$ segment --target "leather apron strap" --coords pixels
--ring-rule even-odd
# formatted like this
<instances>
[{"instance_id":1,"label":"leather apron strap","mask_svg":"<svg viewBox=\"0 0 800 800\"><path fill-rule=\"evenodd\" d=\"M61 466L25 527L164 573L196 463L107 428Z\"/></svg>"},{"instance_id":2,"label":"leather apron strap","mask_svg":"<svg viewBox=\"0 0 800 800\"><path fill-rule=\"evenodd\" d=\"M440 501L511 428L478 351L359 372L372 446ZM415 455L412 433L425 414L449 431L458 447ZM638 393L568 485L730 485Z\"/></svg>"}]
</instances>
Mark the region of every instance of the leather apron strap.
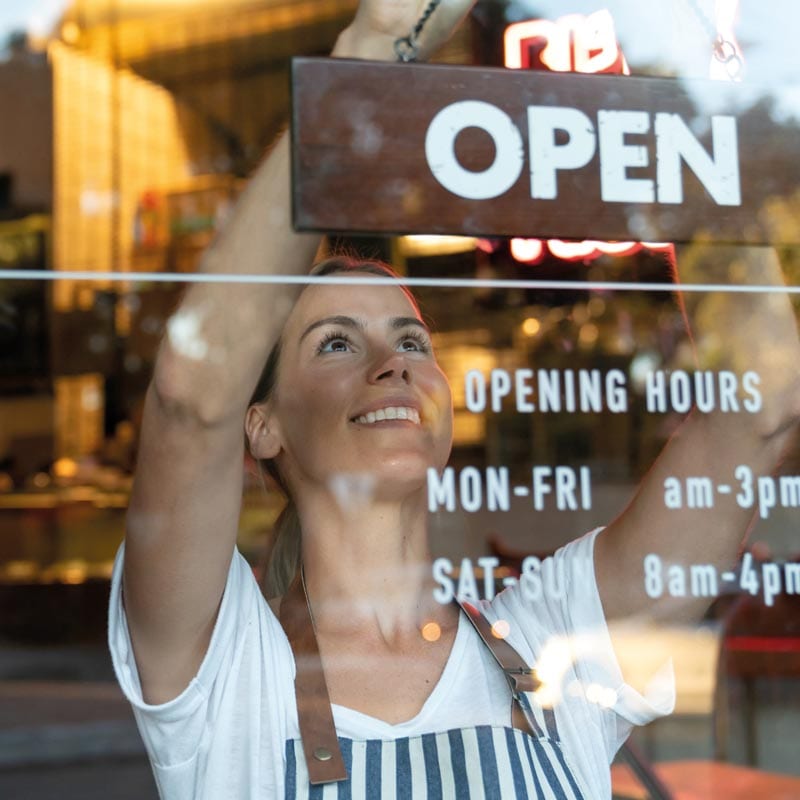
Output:
<instances>
[{"instance_id":1,"label":"leather apron strap","mask_svg":"<svg viewBox=\"0 0 800 800\"><path fill-rule=\"evenodd\" d=\"M476 631L503 671L512 694L512 726L535 736L533 728L524 711L520 693L536 691L542 684L530 667L511 645L497 635L480 610L468 602L456 599L455 601L466 615Z\"/></svg>"},{"instance_id":2,"label":"leather apron strap","mask_svg":"<svg viewBox=\"0 0 800 800\"><path fill-rule=\"evenodd\" d=\"M333 719L330 701L315 633L299 571L297 575L284 596L280 606L279 619L288 639L294 656L296 668L295 688L300 734L310 782L316 784L346 780L348 776L340 749Z\"/></svg>"},{"instance_id":3,"label":"leather apron strap","mask_svg":"<svg viewBox=\"0 0 800 800\"><path fill-rule=\"evenodd\" d=\"M315 633L299 570L282 600L279 612L279 619L289 641L296 663L295 691L301 739L311 785L346 780L348 776L340 750L332 714L330 701ZM533 735L532 727L522 708L518 693L535 691L540 685L532 670L508 643L494 634L491 627L479 609L466 602L456 601L467 617L505 674L512 694L512 726Z\"/></svg>"}]
</instances>

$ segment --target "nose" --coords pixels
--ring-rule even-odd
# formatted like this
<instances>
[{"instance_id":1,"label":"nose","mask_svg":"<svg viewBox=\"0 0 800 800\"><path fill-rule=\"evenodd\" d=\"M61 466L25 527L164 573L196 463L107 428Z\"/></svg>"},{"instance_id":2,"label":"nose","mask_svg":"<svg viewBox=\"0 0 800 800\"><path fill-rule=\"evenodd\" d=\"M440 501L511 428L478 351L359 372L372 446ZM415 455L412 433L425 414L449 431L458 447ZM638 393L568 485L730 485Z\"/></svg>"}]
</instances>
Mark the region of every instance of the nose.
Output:
<instances>
[{"instance_id":1,"label":"nose","mask_svg":"<svg viewBox=\"0 0 800 800\"><path fill-rule=\"evenodd\" d=\"M376 357L376 360L371 369L369 379L371 383L381 382L393 379L397 379L407 384L411 382L411 375L408 363L404 355L396 351L392 351L388 354L384 353Z\"/></svg>"}]
</instances>

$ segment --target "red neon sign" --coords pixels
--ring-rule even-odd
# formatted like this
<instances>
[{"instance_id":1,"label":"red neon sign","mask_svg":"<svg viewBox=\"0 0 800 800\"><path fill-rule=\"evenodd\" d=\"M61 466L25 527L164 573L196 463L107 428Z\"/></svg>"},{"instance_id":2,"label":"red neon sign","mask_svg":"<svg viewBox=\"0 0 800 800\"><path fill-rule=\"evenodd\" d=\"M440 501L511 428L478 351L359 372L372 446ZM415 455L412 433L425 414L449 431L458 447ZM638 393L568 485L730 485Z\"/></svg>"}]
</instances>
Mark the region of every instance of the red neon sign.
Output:
<instances>
[{"instance_id":1,"label":"red neon sign","mask_svg":"<svg viewBox=\"0 0 800 800\"><path fill-rule=\"evenodd\" d=\"M619 257L633 254L643 249L666 252L672 249L671 243L633 242L616 242L591 240L575 241L567 241L555 239L546 240L515 238L510 241L510 251L513 258L517 261L531 265L539 263L548 252L559 259L569 261L586 261L595 259L603 255L610 255Z\"/></svg>"},{"instance_id":2,"label":"red neon sign","mask_svg":"<svg viewBox=\"0 0 800 800\"><path fill-rule=\"evenodd\" d=\"M576 14L568 15L555 20L527 20L509 25L504 34L504 62L507 67L522 69L541 69L566 72L629 74L629 68L617 41L613 19L608 10L600 10L587 16Z\"/></svg>"}]
</instances>

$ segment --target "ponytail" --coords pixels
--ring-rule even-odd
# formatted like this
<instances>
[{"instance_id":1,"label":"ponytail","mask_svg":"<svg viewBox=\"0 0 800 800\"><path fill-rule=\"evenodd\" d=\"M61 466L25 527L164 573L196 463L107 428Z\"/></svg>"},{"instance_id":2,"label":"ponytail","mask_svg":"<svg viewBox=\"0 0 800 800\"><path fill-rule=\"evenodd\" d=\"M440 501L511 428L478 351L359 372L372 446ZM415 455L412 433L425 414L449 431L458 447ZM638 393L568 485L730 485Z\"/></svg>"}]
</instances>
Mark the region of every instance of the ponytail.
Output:
<instances>
[{"instance_id":1,"label":"ponytail","mask_svg":"<svg viewBox=\"0 0 800 800\"><path fill-rule=\"evenodd\" d=\"M284 595L300 567L301 555L301 530L298 512L293 502L290 498L275 522L266 556L266 565L261 578L261 590L266 599Z\"/></svg>"}]
</instances>

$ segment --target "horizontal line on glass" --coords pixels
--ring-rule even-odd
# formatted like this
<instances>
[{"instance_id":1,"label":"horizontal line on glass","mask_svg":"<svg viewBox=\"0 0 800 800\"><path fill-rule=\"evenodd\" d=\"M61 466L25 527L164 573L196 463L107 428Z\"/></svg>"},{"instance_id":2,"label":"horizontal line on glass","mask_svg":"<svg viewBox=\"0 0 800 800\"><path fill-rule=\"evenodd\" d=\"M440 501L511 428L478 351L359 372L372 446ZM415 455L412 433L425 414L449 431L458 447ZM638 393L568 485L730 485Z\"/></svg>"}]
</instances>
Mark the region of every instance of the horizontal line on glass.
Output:
<instances>
[{"instance_id":1,"label":"horizontal line on glass","mask_svg":"<svg viewBox=\"0 0 800 800\"><path fill-rule=\"evenodd\" d=\"M704 284L542 280L517 279L511 280L464 278L385 278L371 275L362 279L354 276L271 275L176 273L74 271L62 270L0 270L0 280L27 280L54 281L63 280L133 282L269 284L330 284L351 285L360 283L394 285L398 283L413 287L463 288L467 289L490 288L587 290L598 291L703 292L751 293L755 294L772 293L800 294L800 286L729 284Z\"/></svg>"}]
</instances>

